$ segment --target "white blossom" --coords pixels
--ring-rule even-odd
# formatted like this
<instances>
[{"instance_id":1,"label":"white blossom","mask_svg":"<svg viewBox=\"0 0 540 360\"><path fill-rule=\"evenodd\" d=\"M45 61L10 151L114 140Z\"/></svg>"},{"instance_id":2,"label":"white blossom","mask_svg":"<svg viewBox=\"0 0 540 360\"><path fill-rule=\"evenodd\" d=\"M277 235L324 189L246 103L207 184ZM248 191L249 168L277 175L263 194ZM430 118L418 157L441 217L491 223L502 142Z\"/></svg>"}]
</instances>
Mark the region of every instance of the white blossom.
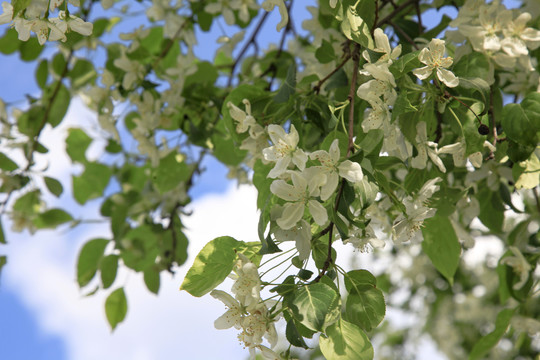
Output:
<instances>
[{"instance_id":1,"label":"white blossom","mask_svg":"<svg viewBox=\"0 0 540 360\"><path fill-rule=\"evenodd\" d=\"M278 32L279 31L286 26L289 20L288 15L288 11L286 6L284 2L284 0L265 0L261 5L264 10L268 12L272 11L277 5L281 17L281 21L277 24L276 28Z\"/></svg>"},{"instance_id":2,"label":"white blossom","mask_svg":"<svg viewBox=\"0 0 540 360\"><path fill-rule=\"evenodd\" d=\"M445 173L446 169L442 161L439 157L437 148L438 144L428 140L427 135L426 124L423 120L416 125L417 132L416 139L417 156L412 159L411 164L413 168L423 169L426 168L428 156L437 167L438 167L441 172Z\"/></svg>"},{"instance_id":3,"label":"white blossom","mask_svg":"<svg viewBox=\"0 0 540 360\"><path fill-rule=\"evenodd\" d=\"M445 50L445 41L438 39L432 39L427 48L422 49L418 57L421 62L426 65L425 67L414 69L412 73L422 80L426 79L435 71L438 79L449 87L456 87L459 83L458 78L450 71L445 69L451 66L453 61L451 57L443 57Z\"/></svg>"},{"instance_id":4,"label":"white blossom","mask_svg":"<svg viewBox=\"0 0 540 360\"><path fill-rule=\"evenodd\" d=\"M337 188L340 176L353 183L360 181L363 177L362 169L358 163L347 160L339 162L340 156L340 152L338 144L338 139L335 139L330 146L329 151L321 150L316 151L310 154L310 158L320 162L321 166L316 166L309 168L324 174L326 177L326 182L321 187L320 198L324 201L328 199Z\"/></svg>"},{"instance_id":5,"label":"white blossom","mask_svg":"<svg viewBox=\"0 0 540 360\"><path fill-rule=\"evenodd\" d=\"M260 299L260 289L261 285L257 267L253 262L251 262L243 253L238 253L239 259L235 267L235 282L232 287L232 291L238 301L249 310L258 304Z\"/></svg>"},{"instance_id":6,"label":"white blossom","mask_svg":"<svg viewBox=\"0 0 540 360\"><path fill-rule=\"evenodd\" d=\"M443 179L437 177L426 182L417 194L415 198L408 196L403 200L406 210L406 214L401 214L395 219L392 231L394 242L401 243L409 241L414 242L419 242L423 239L421 231L421 228L425 219L435 216L436 209L426 206L428 200L434 193L438 191L440 187L436 184Z\"/></svg>"},{"instance_id":7,"label":"white blossom","mask_svg":"<svg viewBox=\"0 0 540 360\"><path fill-rule=\"evenodd\" d=\"M233 326L238 329L241 329L242 318L244 314L244 310L242 305L235 299L229 294L223 291L219 290L212 290L210 294L213 297L223 302L227 306L227 311L221 316L215 320L214 325L216 329L227 329L233 327Z\"/></svg>"},{"instance_id":8,"label":"white blossom","mask_svg":"<svg viewBox=\"0 0 540 360\"><path fill-rule=\"evenodd\" d=\"M273 232L276 240L280 242L287 241L295 241L295 245L298 251L300 260L308 260L311 250L311 228L309 223L302 219L290 229L285 230L278 226ZM272 221L275 221L281 217L283 213L283 207L279 205L275 205L272 209L270 215Z\"/></svg>"},{"instance_id":9,"label":"white blossom","mask_svg":"<svg viewBox=\"0 0 540 360\"><path fill-rule=\"evenodd\" d=\"M299 137L298 133L293 125L290 126L290 130L288 134L285 131L281 126L272 124L268 126L268 134L274 145L270 147L263 149L263 153L264 159L276 163L273 169L269 172L268 177L275 178L284 173L292 161L301 171L304 170L308 157L302 149L297 148Z\"/></svg>"},{"instance_id":10,"label":"white blossom","mask_svg":"<svg viewBox=\"0 0 540 360\"><path fill-rule=\"evenodd\" d=\"M282 229L287 230L293 228L303 217L306 205L313 218L317 224L321 226L325 224L329 218L326 210L321 203L314 199L316 197L320 195L320 186L326 182L324 175L306 177L305 174L294 171L290 171L292 181L293 185L288 184L285 180L277 180L273 181L270 187L271 192L280 198L287 201L283 207L283 212L281 217L277 219L277 223Z\"/></svg>"},{"instance_id":11,"label":"white blossom","mask_svg":"<svg viewBox=\"0 0 540 360\"><path fill-rule=\"evenodd\" d=\"M254 118L251 114L251 105L248 99L244 99L243 102L245 106L246 111L242 110L235 105L230 102L227 103L227 107L229 108L229 113L232 118L238 123L236 127L237 133L244 133L250 128L256 125L256 122Z\"/></svg>"}]
</instances>

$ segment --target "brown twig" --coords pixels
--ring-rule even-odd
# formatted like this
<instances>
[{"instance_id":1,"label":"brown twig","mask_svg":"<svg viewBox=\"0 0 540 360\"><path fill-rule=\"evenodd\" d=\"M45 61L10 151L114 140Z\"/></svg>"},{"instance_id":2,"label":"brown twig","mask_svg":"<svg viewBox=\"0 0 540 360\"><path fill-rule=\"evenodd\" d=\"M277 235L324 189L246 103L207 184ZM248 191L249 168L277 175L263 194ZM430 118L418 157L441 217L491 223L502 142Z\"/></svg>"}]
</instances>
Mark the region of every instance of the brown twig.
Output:
<instances>
[{"instance_id":1,"label":"brown twig","mask_svg":"<svg viewBox=\"0 0 540 360\"><path fill-rule=\"evenodd\" d=\"M410 0L395 8L391 13L376 24L376 27L380 27L388 22L393 19L396 15L409 6L414 4L417 0Z\"/></svg>"},{"instance_id":2,"label":"brown twig","mask_svg":"<svg viewBox=\"0 0 540 360\"><path fill-rule=\"evenodd\" d=\"M418 46L410 36L400 27L391 20L388 20L388 24L391 26L398 32L417 50L419 50L419 48Z\"/></svg>"},{"instance_id":3,"label":"brown twig","mask_svg":"<svg viewBox=\"0 0 540 360\"><path fill-rule=\"evenodd\" d=\"M418 20L418 28L419 34L422 34L424 29L423 28L422 19L422 15L420 7L419 0L417 0L414 5L415 5L415 9L417 14Z\"/></svg>"},{"instance_id":4,"label":"brown twig","mask_svg":"<svg viewBox=\"0 0 540 360\"><path fill-rule=\"evenodd\" d=\"M313 90L317 95L320 91L320 89L323 84L338 71L347 63L352 56L349 54L344 57L344 58L342 62L330 73L318 82L316 86L313 87Z\"/></svg>"},{"instance_id":5,"label":"brown twig","mask_svg":"<svg viewBox=\"0 0 540 360\"><path fill-rule=\"evenodd\" d=\"M353 62L353 71L348 99L350 104L349 110L348 127L348 141L347 158L354 150L354 110L356 90L356 86L359 67L359 56L360 48L358 44L356 44L352 54Z\"/></svg>"},{"instance_id":6,"label":"brown twig","mask_svg":"<svg viewBox=\"0 0 540 360\"><path fill-rule=\"evenodd\" d=\"M374 32L377 26L378 21L379 17L379 1L377 0L375 0L375 13L373 25L371 30L371 34L372 38L374 36Z\"/></svg>"},{"instance_id":7,"label":"brown twig","mask_svg":"<svg viewBox=\"0 0 540 360\"><path fill-rule=\"evenodd\" d=\"M275 65L275 61L278 60L283 52L285 40L289 32L292 28L292 24L290 10L293 4L293 0L291 0L286 7L288 14L289 21L287 23L282 35L277 53L275 58L271 65L269 66L268 70L263 73L261 77L265 76L268 72L272 71L272 75L269 83L267 89L271 90L273 82L277 74L277 68Z\"/></svg>"},{"instance_id":8,"label":"brown twig","mask_svg":"<svg viewBox=\"0 0 540 360\"><path fill-rule=\"evenodd\" d=\"M227 83L227 87L231 87L234 76L234 72L236 68L245 54L248 49L250 45L255 44L255 39L265 22L269 14L269 12L264 11L263 15L257 24L252 34L246 43L240 51L240 52L231 66L231 73Z\"/></svg>"}]
</instances>

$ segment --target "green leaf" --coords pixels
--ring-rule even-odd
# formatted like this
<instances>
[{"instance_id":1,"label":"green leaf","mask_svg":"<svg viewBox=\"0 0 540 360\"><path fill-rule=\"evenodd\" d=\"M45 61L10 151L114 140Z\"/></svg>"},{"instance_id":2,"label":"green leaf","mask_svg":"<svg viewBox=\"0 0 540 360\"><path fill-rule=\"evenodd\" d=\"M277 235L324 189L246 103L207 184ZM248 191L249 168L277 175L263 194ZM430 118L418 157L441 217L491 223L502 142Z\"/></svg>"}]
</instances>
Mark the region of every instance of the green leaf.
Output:
<instances>
[{"instance_id":1,"label":"green leaf","mask_svg":"<svg viewBox=\"0 0 540 360\"><path fill-rule=\"evenodd\" d=\"M106 247L110 241L106 239L93 239L84 244L79 254L77 265L77 280L80 287L86 286L93 278L98 268L99 263L102 257Z\"/></svg>"},{"instance_id":2,"label":"green leaf","mask_svg":"<svg viewBox=\"0 0 540 360\"><path fill-rule=\"evenodd\" d=\"M123 288L118 288L109 295L106 300L105 305L105 310L107 319L111 327L111 330L114 330L118 324L124 320L127 313L127 301L124 290Z\"/></svg>"},{"instance_id":3,"label":"green leaf","mask_svg":"<svg viewBox=\"0 0 540 360\"><path fill-rule=\"evenodd\" d=\"M178 186L182 182L188 180L191 174L190 168L188 166L185 162L179 160L179 154L173 151L165 157L161 159L158 167L154 171L152 175L153 183L161 194L171 190Z\"/></svg>"},{"instance_id":4,"label":"green leaf","mask_svg":"<svg viewBox=\"0 0 540 360\"><path fill-rule=\"evenodd\" d=\"M40 45L36 37L31 37L26 41L19 42L19 48L21 59L24 61L29 62L33 61L38 58L45 47Z\"/></svg>"},{"instance_id":5,"label":"green leaf","mask_svg":"<svg viewBox=\"0 0 540 360\"><path fill-rule=\"evenodd\" d=\"M48 190L57 197L61 195L63 191L63 187L61 183L57 180L53 178L45 176L44 179L45 184Z\"/></svg>"},{"instance_id":6,"label":"green leaf","mask_svg":"<svg viewBox=\"0 0 540 360\"><path fill-rule=\"evenodd\" d=\"M68 130L68 135L66 139L66 151L73 162L86 163L86 158L85 153L92 140L83 130L76 128L72 128Z\"/></svg>"},{"instance_id":7,"label":"green leaf","mask_svg":"<svg viewBox=\"0 0 540 360\"><path fill-rule=\"evenodd\" d=\"M406 90L402 90L398 96L394 105L392 113L392 121L393 121L398 118L399 115L410 112L414 112L418 111L418 108L412 105L408 97L408 94Z\"/></svg>"},{"instance_id":8,"label":"green leaf","mask_svg":"<svg viewBox=\"0 0 540 360\"><path fill-rule=\"evenodd\" d=\"M419 50L402 56L398 59L393 62L393 63L389 68L394 75L397 80L404 75L410 72L414 69L422 66L422 63L418 60Z\"/></svg>"},{"instance_id":9,"label":"green leaf","mask_svg":"<svg viewBox=\"0 0 540 360\"><path fill-rule=\"evenodd\" d=\"M210 62L204 61L197 64L197 71L191 75L186 78L184 88L187 88L194 84L201 85L210 85L214 84L217 79L219 74L216 68Z\"/></svg>"},{"instance_id":10,"label":"green leaf","mask_svg":"<svg viewBox=\"0 0 540 360\"><path fill-rule=\"evenodd\" d=\"M349 293L357 293L372 289L376 287L376 278L369 271L361 269L363 270L354 270L347 272L344 278L346 288Z\"/></svg>"},{"instance_id":11,"label":"green leaf","mask_svg":"<svg viewBox=\"0 0 540 360\"><path fill-rule=\"evenodd\" d=\"M518 143L523 143L532 145L536 144L537 137L535 123L532 118L530 118L520 104L515 104L507 104L503 109L503 113L501 121L502 122L502 126L508 138Z\"/></svg>"},{"instance_id":12,"label":"green leaf","mask_svg":"<svg viewBox=\"0 0 540 360\"><path fill-rule=\"evenodd\" d=\"M219 122L212 137L212 142L214 145L213 154L218 160L227 165L232 166L236 166L240 165L247 155L247 151L239 149L238 143L236 144L226 128L225 122Z\"/></svg>"},{"instance_id":13,"label":"green leaf","mask_svg":"<svg viewBox=\"0 0 540 360\"><path fill-rule=\"evenodd\" d=\"M515 309L503 309L497 316L495 324L495 330L480 339L474 346L469 356L469 360L481 359L498 343L507 330L511 319L514 314Z\"/></svg>"},{"instance_id":14,"label":"green leaf","mask_svg":"<svg viewBox=\"0 0 540 360\"><path fill-rule=\"evenodd\" d=\"M367 177L364 177L362 180L354 184L354 187L356 191L357 198L360 203L361 209L365 209L371 205L375 200L378 194L379 190L378 186L374 183L367 180ZM376 166L380 169L382 167Z\"/></svg>"},{"instance_id":15,"label":"green leaf","mask_svg":"<svg viewBox=\"0 0 540 360\"><path fill-rule=\"evenodd\" d=\"M478 78L482 79L487 80L493 77L493 71L490 67L490 62L486 55L482 53L476 52L472 52L465 55L460 58L460 59L455 65L452 70L456 76L466 78Z\"/></svg>"},{"instance_id":16,"label":"green leaf","mask_svg":"<svg viewBox=\"0 0 540 360\"><path fill-rule=\"evenodd\" d=\"M326 329L326 335L320 335L319 342L320 348L322 353L327 360L371 360L374 356L373 348L365 332L359 327L345 320L341 319Z\"/></svg>"},{"instance_id":17,"label":"green leaf","mask_svg":"<svg viewBox=\"0 0 540 360\"><path fill-rule=\"evenodd\" d=\"M291 319L287 321L286 329L286 333L285 334L288 341L294 346L301 347L305 349L309 348L300 334L294 322L295 321Z\"/></svg>"},{"instance_id":18,"label":"green leaf","mask_svg":"<svg viewBox=\"0 0 540 360\"><path fill-rule=\"evenodd\" d=\"M7 257L5 256L0 256L0 275L1 275L3 267L7 264Z\"/></svg>"},{"instance_id":19,"label":"green leaf","mask_svg":"<svg viewBox=\"0 0 540 360\"><path fill-rule=\"evenodd\" d=\"M524 188L527 189L532 189L539 185L540 177L540 160L536 154L537 153L532 153L530 158L520 165L525 165L525 168L516 181L515 186L518 189Z\"/></svg>"},{"instance_id":20,"label":"green leaf","mask_svg":"<svg viewBox=\"0 0 540 360\"><path fill-rule=\"evenodd\" d=\"M366 48L373 48L373 40L370 33L370 27L373 23L368 24L357 12L357 10L352 6L348 6L343 20L341 23L341 29L347 38L356 42ZM373 11L360 11L363 17L372 16ZM367 1L362 1L361 7L364 7L370 3L373 7L374 2L369 0Z\"/></svg>"},{"instance_id":21,"label":"green leaf","mask_svg":"<svg viewBox=\"0 0 540 360\"><path fill-rule=\"evenodd\" d=\"M84 204L89 200L103 196L104 191L109 181L112 174L112 169L103 164L92 162L86 164L85 171L79 176L72 176L73 184L73 194L76 201L80 204Z\"/></svg>"},{"instance_id":22,"label":"green leaf","mask_svg":"<svg viewBox=\"0 0 540 360\"><path fill-rule=\"evenodd\" d=\"M0 218L0 244L5 244L7 243L5 237L4 231L3 229L3 225L1 221L1 216Z\"/></svg>"},{"instance_id":23,"label":"green leaf","mask_svg":"<svg viewBox=\"0 0 540 360\"><path fill-rule=\"evenodd\" d=\"M48 63L45 59L41 61L36 69L36 81L38 85L41 89L44 89L46 85L48 77L48 73L49 69L48 68Z\"/></svg>"},{"instance_id":24,"label":"green leaf","mask_svg":"<svg viewBox=\"0 0 540 360\"><path fill-rule=\"evenodd\" d=\"M63 75L66 68L67 63L66 60L64 56L61 52L58 52L53 58L51 63L52 67L52 70L56 75L61 76Z\"/></svg>"},{"instance_id":25,"label":"green leaf","mask_svg":"<svg viewBox=\"0 0 540 360\"><path fill-rule=\"evenodd\" d=\"M340 311L339 307L340 299L339 294L328 285L320 283L314 283L303 287L296 293L291 306L295 319L305 326L310 330L321 331L335 319L334 316L335 311Z\"/></svg>"},{"instance_id":26,"label":"green leaf","mask_svg":"<svg viewBox=\"0 0 540 360\"><path fill-rule=\"evenodd\" d=\"M223 281L232 271L237 259L236 249L240 248L243 243L229 236L224 236L216 238L205 245L196 257L192 266L188 271L182 284L179 290L184 290L194 296L199 297L204 295L212 290Z\"/></svg>"},{"instance_id":27,"label":"green leaf","mask_svg":"<svg viewBox=\"0 0 540 360\"><path fill-rule=\"evenodd\" d=\"M321 46L315 51L315 57L318 59L320 63L325 64L329 63L335 59L336 57L333 46L327 41L323 39Z\"/></svg>"},{"instance_id":28,"label":"green leaf","mask_svg":"<svg viewBox=\"0 0 540 360\"><path fill-rule=\"evenodd\" d=\"M540 92L532 92L527 95L520 104L524 111L526 115L530 120L534 126L535 131L540 131Z\"/></svg>"},{"instance_id":29,"label":"green leaf","mask_svg":"<svg viewBox=\"0 0 540 360\"><path fill-rule=\"evenodd\" d=\"M447 217L436 216L426 220L422 229L424 240L422 243L422 249L428 256L437 270L448 280L450 284L453 284L453 277L458 267L461 248L453 227L450 221Z\"/></svg>"},{"instance_id":30,"label":"green leaf","mask_svg":"<svg viewBox=\"0 0 540 360\"><path fill-rule=\"evenodd\" d=\"M26 215L28 217L32 217L36 212L40 205L40 198L41 194L39 190L33 190L23 195L16 200L13 206L13 210L14 210Z\"/></svg>"},{"instance_id":31,"label":"green leaf","mask_svg":"<svg viewBox=\"0 0 540 360\"><path fill-rule=\"evenodd\" d=\"M100 273L101 277L101 281L104 289L108 288L113 284L117 274L118 266L118 262L119 256L112 254L106 256L102 258L99 264Z\"/></svg>"},{"instance_id":32,"label":"green leaf","mask_svg":"<svg viewBox=\"0 0 540 360\"><path fill-rule=\"evenodd\" d=\"M18 50L21 42L18 38L18 32L13 28L8 28L4 35L0 40L0 53L7 55L11 54Z\"/></svg>"},{"instance_id":33,"label":"green leaf","mask_svg":"<svg viewBox=\"0 0 540 360\"><path fill-rule=\"evenodd\" d=\"M154 269L153 268L149 268L144 271L144 281L149 291L155 294L158 294L160 286L160 273Z\"/></svg>"},{"instance_id":34,"label":"green leaf","mask_svg":"<svg viewBox=\"0 0 540 360\"><path fill-rule=\"evenodd\" d=\"M68 74L68 76L71 80L73 88L79 88L87 84L94 83L97 76L93 63L87 60L83 59L77 59L72 69Z\"/></svg>"},{"instance_id":35,"label":"green leaf","mask_svg":"<svg viewBox=\"0 0 540 360\"><path fill-rule=\"evenodd\" d=\"M498 233L502 232L502 225L504 221L504 207L500 198L499 192L492 192L487 186L483 186L479 191L477 196L476 196L480 204L480 213L478 217L484 225L494 232Z\"/></svg>"},{"instance_id":36,"label":"green leaf","mask_svg":"<svg viewBox=\"0 0 540 360\"><path fill-rule=\"evenodd\" d=\"M34 219L34 224L38 229L51 228L53 229L64 223L72 221L73 217L68 213L61 209L51 209L39 214L35 220Z\"/></svg>"},{"instance_id":37,"label":"green leaf","mask_svg":"<svg viewBox=\"0 0 540 360\"><path fill-rule=\"evenodd\" d=\"M370 331L379 325L382 320L384 319L386 308L384 297L381 290L373 287L362 291L356 291L348 295L346 302L346 319L352 323L361 327L366 331Z\"/></svg>"},{"instance_id":38,"label":"green leaf","mask_svg":"<svg viewBox=\"0 0 540 360\"><path fill-rule=\"evenodd\" d=\"M53 82L50 86L44 89L43 94L43 103L46 104L47 112L42 116L47 117L47 122L55 128L63 119L68 109L70 103L71 97L69 92L65 86L61 83Z\"/></svg>"},{"instance_id":39,"label":"green leaf","mask_svg":"<svg viewBox=\"0 0 540 360\"><path fill-rule=\"evenodd\" d=\"M123 235L122 244L123 251L121 253L121 257L123 261L124 265L136 271L143 271L150 266L152 266L156 263L156 259L162 253L159 247L159 242L161 239L162 231L163 229L159 227L155 228L149 225L146 224L130 229Z\"/></svg>"},{"instance_id":40,"label":"green leaf","mask_svg":"<svg viewBox=\"0 0 540 360\"><path fill-rule=\"evenodd\" d=\"M277 94L275 95L274 100L277 103L282 103L287 102L288 99L295 93L296 89L296 66L294 62L292 62L288 69L287 74L285 80L281 85L279 90Z\"/></svg>"},{"instance_id":41,"label":"green leaf","mask_svg":"<svg viewBox=\"0 0 540 360\"><path fill-rule=\"evenodd\" d=\"M13 171L17 169L18 169L18 165L6 155L5 154L0 152L0 169L6 171Z\"/></svg>"}]
</instances>

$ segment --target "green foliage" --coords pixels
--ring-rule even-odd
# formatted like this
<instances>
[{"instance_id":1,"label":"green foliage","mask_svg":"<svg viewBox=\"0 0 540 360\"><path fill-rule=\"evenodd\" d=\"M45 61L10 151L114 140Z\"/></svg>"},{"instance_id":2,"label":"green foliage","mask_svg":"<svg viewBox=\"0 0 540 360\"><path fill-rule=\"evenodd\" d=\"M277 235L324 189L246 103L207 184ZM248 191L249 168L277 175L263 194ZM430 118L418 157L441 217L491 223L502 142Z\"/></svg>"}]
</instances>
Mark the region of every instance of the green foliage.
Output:
<instances>
[{"instance_id":1,"label":"green foliage","mask_svg":"<svg viewBox=\"0 0 540 360\"><path fill-rule=\"evenodd\" d=\"M325 334L320 337L319 344L322 352L326 359L333 360L368 360L373 359L374 355L373 348L366 334L357 326L340 318L338 321L326 329Z\"/></svg>"},{"instance_id":2,"label":"green foliage","mask_svg":"<svg viewBox=\"0 0 540 360\"><path fill-rule=\"evenodd\" d=\"M503 309L497 316L495 324L495 329L490 333L483 337L476 343L469 356L469 360L480 359L484 357L488 352L492 348L497 344L507 330L511 319L515 312L515 309Z\"/></svg>"},{"instance_id":3,"label":"green foliage","mask_svg":"<svg viewBox=\"0 0 540 360\"><path fill-rule=\"evenodd\" d=\"M103 257L106 246L111 242L106 239L93 239L85 243L80 252L77 264L77 280L80 287L86 286L94 277L98 269L100 262Z\"/></svg>"},{"instance_id":4,"label":"green foliage","mask_svg":"<svg viewBox=\"0 0 540 360\"><path fill-rule=\"evenodd\" d=\"M454 275L458 267L461 252L461 248L457 237L450 221L447 217L436 216L425 221L422 231L424 238L422 245L423 250L428 256L437 270L448 280L451 285L454 281Z\"/></svg>"},{"instance_id":5,"label":"green foliage","mask_svg":"<svg viewBox=\"0 0 540 360\"><path fill-rule=\"evenodd\" d=\"M296 294L290 305L295 319L310 330L321 331L336 321L339 314L340 299L336 291L326 284L316 283L317 284L307 285L301 288Z\"/></svg>"},{"instance_id":6,"label":"green foliage","mask_svg":"<svg viewBox=\"0 0 540 360\"><path fill-rule=\"evenodd\" d=\"M105 311L107 319L113 331L116 327L116 326L124 320L127 313L127 301L125 293L123 288L118 288L109 295L106 300L105 305Z\"/></svg>"},{"instance_id":7,"label":"green foliage","mask_svg":"<svg viewBox=\"0 0 540 360\"><path fill-rule=\"evenodd\" d=\"M72 176L73 184L74 198L79 204L83 204L92 199L101 197L109 181L113 171L107 166L103 164L95 162L88 162L85 166L85 171L79 176Z\"/></svg>"},{"instance_id":8,"label":"green foliage","mask_svg":"<svg viewBox=\"0 0 540 360\"><path fill-rule=\"evenodd\" d=\"M180 288L190 293L191 295L199 297L209 292L222 282L231 273L237 257L236 251L242 247L242 243L229 236L224 236L215 239L206 244L196 257L192 266L188 272Z\"/></svg>"}]
</instances>

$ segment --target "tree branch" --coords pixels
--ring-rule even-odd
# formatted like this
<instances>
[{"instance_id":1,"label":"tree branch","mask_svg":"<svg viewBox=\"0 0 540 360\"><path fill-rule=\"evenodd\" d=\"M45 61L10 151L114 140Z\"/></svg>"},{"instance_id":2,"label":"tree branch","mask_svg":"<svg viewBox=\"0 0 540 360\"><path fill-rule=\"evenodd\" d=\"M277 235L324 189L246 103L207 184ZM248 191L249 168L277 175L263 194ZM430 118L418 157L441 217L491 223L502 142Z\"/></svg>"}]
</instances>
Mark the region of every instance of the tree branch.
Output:
<instances>
[{"instance_id":1,"label":"tree branch","mask_svg":"<svg viewBox=\"0 0 540 360\"><path fill-rule=\"evenodd\" d=\"M316 86L314 86L313 90L317 95L320 91L320 89L323 84L338 71L351 59L352 55L349 53L345 53L344 56L345 56L343 60L335 69L322 79L318 82ZM349 43L347 40L346 44L348 47Z\"/></svg>"},{"instance_id":2,"label":"tree branch","mask_svg":"<svg viewBox=\"0 0 540 360\"><path fill-rule=\"evenodd\" d=\"M395 8L394 11L380 21L375 27L380 27L385 24L392 20L396 15L409 6L414 4L417 0L410 0Z\"/></svg>"},{"instance_id":3,"label":"tree branch","mask_svg":"<svg viewBox=\"0 0 540 360\"><path fill-rule=\"evenodd\" d=\"M234 76L234 73L236 68L245 54L251 44L255 44L255 39L261 29L267 18L269 14L265 10L263 15L257 24L252 34L249 39L243 47L235 60L231 66L231 73L227 83L227 87L231 87Z\"/></svg>"}]
</instances>

